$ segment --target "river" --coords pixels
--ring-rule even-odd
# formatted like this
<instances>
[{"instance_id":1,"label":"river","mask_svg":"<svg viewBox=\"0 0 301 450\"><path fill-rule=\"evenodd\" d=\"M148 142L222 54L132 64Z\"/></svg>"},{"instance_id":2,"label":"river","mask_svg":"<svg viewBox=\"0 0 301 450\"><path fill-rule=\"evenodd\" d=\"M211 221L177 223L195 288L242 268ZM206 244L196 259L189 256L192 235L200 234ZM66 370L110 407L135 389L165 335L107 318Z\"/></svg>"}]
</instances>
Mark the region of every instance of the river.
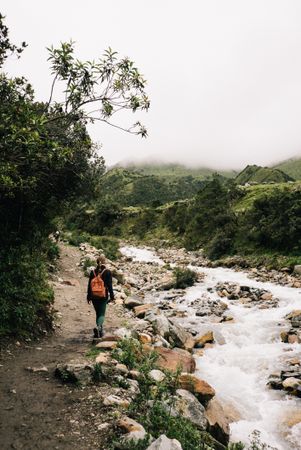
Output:
<instances>
[{"instance_id":1,"label":"river","mask_svg":"<svg viewBox=\"0 0 301 450\"><path fill-rule=\"evenodd\" d=\"M257 282L249 278L246 273L222 268L194 268L206 274L203 281L186 290L178 309L188 312L187 317L182 319L181 323L186 326L204 330L204 319L195 316L195 309L191 303L202 296L221 301L216 292L210 293L207 289L215 286L219 282L233 282L243 285L269 290L279 301L278 308L260 309L256 306L247 307L237 302L222 298L228 305L227 315L233 316L233 321L207 324L208 329L219 333L220 342L204 352L204 356L197 358L197 374L215 387L219 399L227 409L235 411L236 421L231 423L231 442L241 441L247 443L250 435L255 429L261 432L261 441L280 450L301 450L301 400L288 395L283 391L274 391L267 387L267 383L269 375L280 370L285 364L285 360L300 356L301 348L300 344L283 344L280 339L280 332L288 328L288 323L282 318L294 309L301 309L301 289L280 286L273 283ZM134 261L143 262L163 263L153 251L147 249L132 247L122 247L122 253L132 257Z\"/></svg>"}]
</instances>

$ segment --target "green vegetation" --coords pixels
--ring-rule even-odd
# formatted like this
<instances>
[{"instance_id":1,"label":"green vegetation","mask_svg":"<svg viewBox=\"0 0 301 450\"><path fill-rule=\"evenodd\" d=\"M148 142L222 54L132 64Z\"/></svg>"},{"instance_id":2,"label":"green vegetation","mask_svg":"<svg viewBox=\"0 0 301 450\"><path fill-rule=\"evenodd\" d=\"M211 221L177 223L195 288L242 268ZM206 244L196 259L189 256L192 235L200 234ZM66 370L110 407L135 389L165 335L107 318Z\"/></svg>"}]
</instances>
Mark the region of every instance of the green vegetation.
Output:
<instances>
[{"instance_id":1,"label":"green vegetation","mask_svg":"<svg viewBox=\"0 0 301 450\"><path fill-rule=\"evenodd\" d=\"M143 425L148 434L156 438L164 433L170 438L178 439L181 443L184 450L200 450L206 448L205 444L209 445L209 449L214 449L216 441L206 432L199 431L196 426L187 420L181 417L173 417L170 413L170 401L173 397L178 387L178 379L180 372L172 373L166 370L164 371L166 378L161 382L155 382L149 375L150 370L157 368L156 365L157 356L156 352L145 352L142 345L138 340L132 339L124 339L118 343L118 347L113 351L113 357L121 363L126 364L129 369L136 369L140 372L139 383L140 392L128 409L128 415L136 420ZM120 436L108 436L111 443L110 449L122 448L125 450L139 449L144 450L148 447L149 443L148 439L141 441L137 444L127 443L120 447Z\"/></svg>"},{"instance_id":2,"label":"green vegetation","mask_svg":"<svg viewBox=\"0 0 301 450\"><path fill-rule=\"evenodd\" d=\"M68 241L69 244L76 246L78 246L83 243L88 243L95 247L99 252L104 254L108 259L114 260L118 258L119 254L119 243L117 239L113 237L104 236L92 235L86 232L80 232L76 230L63 233L63 238ZM94 260L92 265L96 264ZM86 264L90 264L88 260Z\"/></svg>"},{"instance_id":3,"label":"green vegetation","mask_svg":"<svg viewBox=\"0 0 301 450\"><path fill-rule=\"evenodd\" d=\"M195 167L189 167L181 164L173 163L165 163L160 162L156 163L131 163L122 165L122 163L117 166L123 167L129 171L134 171L140 173L144 175L153 175L166 178L173 177L187 177L191 176L200 180L204 180L211 177L215 173L219 174L226 178L231 178L235 176L236 172L232 170L227 171L221 170L214 170L209 168L201 167L193 168Z\"/></svg>"},{"instance_id":4,"label":"green vegetation","mask_svg":"<svg viewBox=\"0 0 301 450\"><path fill-rule=\"evenodd\" d=\"M280 183L290 181L294 181L294 179L282 171L278 169L274 168L261 167L256 165L248 165L245 169L236 176L235 181L237 184L254 183L272 183L270 182Z\"/></svg>"},{"instance_id":5,"label":"green vegetation","mask_svg":"<svg viewBox=\"0 0 301 450\"><path fill-rule=\"evenodd\" d=\"M193 286L194 284L197 280L197 273L187 268L187 269L176 268L174 271L175 281L175 285L173 286L177 289L184 289L187 287Z\"/></svg>"},{"instance_id":6,"label":"green vegetation","mask_svg":"<svg viewBox=\"0 0 301 450\"><path fill-rule=\"evenodd\" d=\"M287 160L274 166L275 169L278 169L282 171L291 177L296 180L301 180L301 158L294 158Z\"/></svg>"},{"instance_id":7,"label":"green vegetation","mask_svg":"<svg viewBox=\"0 0 301 450\"><path fill-rule=\"evenodd\" d=\"M3 64L11 54L20 56L25 47L25 43L18 47L10 42L8 30L4 22L4 17L0 15L0 218L1 235L0 239L2 274L0 298L0 334L24 335L48 329L51 323L51 310L52 294L47 284L46 258L54 258L57 253L56 247L47 245L49 234L55 230L55 217L65 212L66 205L80 197L84 199L96 193L97 181L104 171L104 160L97 155L97 149L87 133L87 123L98 120L108 124L118 109L137 111L149 109L149 101L144 90L145 82L133 62L126 58L120 58L110 48L97 63L79 60L74 56L74 43L62 43L59 48L48 49L53 81L49 98L44 103L36 102L33 88L24 77L9 78L2 70ZM117 243L103 236L97 239L97 246L105 247L110 256L115 257ZM148 132L139 121L124 131L145 137ZM61 86L64 92L64 102L54 101L53 94ZM97 117L90 116L86 107L90 103L97 112Z\"/></svg>"},{"instance_id":8,"label":"green vegetation","mask_svg":"<svg viewBox=\"0 0 301 450\"><path fill-rule=\"evenodd\" d=\"M150 175L135 171L130 171L126 169L119 168L115 168L106 173L101 179L99 185L99 191L101 196L101 200L113 205L118 204L122 206L159 206L171 201L189 198L196 194L202 185L202 180L191 175L166 177L161 175Z\"/></svg>"}]
</instances>

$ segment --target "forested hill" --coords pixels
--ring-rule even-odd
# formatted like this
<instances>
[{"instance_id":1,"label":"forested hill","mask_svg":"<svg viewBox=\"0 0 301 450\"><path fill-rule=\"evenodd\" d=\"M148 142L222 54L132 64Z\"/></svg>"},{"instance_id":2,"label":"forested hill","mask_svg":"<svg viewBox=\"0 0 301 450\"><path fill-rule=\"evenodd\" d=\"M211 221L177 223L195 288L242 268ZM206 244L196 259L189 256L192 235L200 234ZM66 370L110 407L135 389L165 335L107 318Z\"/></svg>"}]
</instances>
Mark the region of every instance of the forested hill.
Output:
<instances>
[{"instance_id":1,"label":"forested hill","mask_svg":"<svg viewBox=\"0 0 301 450\"><path fill-rule=\"evenodd\" d=\"M216 173L226 178L231 178L236 177L237 171L231 170L216 170L211 168L205 167L189 167L182 164L176 163L150 163L140 164L130 163L126 164L121 162L115 166L132 172L133 171L139 172L140 174L147 175L151 175L169 178L175 178L192 176L193 177L202 180L204 180L209 177Z\"/></svg>"},{"instance_id":2,"label":"forested hill","mask_svg":"<svg viewBox=\"0 0 301 450\"><path fill-rule=\"evenodd\" d=\"M293 159L286 160L274 166L274 169L279 169L291 177L297 180L301 180L301 158L291 158Z\"/></svg>"},{"instance_id":3,"label":"forested hill","mask_svg":"<svg viewBox=\"0 0 301 450\"><path fill-rule=\"evenodd\" d=\"M155 175L149 174L146 175L142 172L135 170L130 170L122 168L115 168L108 171L100 180L100 190L102 198L113 203L117 203L123 206L158 206L167 202L189 198L193 197L197 193L201 187L203 182L199 176L193 177L192 175L172 176Z\"/></svg>"}]
</instances>

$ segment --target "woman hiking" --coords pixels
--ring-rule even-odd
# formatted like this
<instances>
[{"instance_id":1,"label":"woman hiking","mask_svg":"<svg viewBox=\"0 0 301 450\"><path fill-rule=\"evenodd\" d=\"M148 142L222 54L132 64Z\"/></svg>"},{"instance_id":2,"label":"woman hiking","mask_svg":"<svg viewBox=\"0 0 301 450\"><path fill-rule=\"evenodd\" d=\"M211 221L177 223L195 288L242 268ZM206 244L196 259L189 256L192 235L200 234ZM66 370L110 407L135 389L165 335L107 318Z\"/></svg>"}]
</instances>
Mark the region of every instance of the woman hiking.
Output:
<instances>
[{"instance_id":1,"label":"woman hiking","mask_svg":"<svg viewBox=\"0 0 301 450\"><path fill-rule=\"evenodd\" d=\"M98 338L103 336L103 326L107 304L109 300L114 300L114 294L112 286L112 275L110 270L105 267L106 260L103 254L97 258L97 265L95 269L91 271L88 284L87 300L89 305L92 301L96 314L96 328L94 328L94 337Z\"/></svg>"}]
</instances>

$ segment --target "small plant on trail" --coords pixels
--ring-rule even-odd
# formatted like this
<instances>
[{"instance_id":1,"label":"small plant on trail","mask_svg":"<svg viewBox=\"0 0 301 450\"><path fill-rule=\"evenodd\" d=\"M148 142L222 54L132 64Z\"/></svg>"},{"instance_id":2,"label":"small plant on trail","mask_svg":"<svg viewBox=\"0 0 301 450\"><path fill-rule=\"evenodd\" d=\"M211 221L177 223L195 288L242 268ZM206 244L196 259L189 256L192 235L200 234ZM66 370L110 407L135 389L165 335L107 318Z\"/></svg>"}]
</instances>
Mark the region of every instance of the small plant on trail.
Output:
<instances>
[{"instance_id":1,"label":"small plant on trail","mask_svg":"<svg viewBox=\"0 0 301 450\"><path fill-rule=\"evenodd\" d=\"M96 363L93 368L92 375L92 379L94 383L98 383L102 380L103 376L101 365L98 363Z\"/></svg>"},{"instance_id":2,"label":"small plant on trail","mask_svg":"<svg viewBox=\"0 0 301 450\"><path fill-rule=\"evenodd\" d=\"M90 346L92 347L86 352L86 357L93 359L95 359L102 351L102 349L100 349L94 346Z\"/></svg>"},{"instance_id":3,"label":"small plant on trail","mask_svg":"<svg viewBox=\"0 0 301 450\"><path fill-rule=\"evenodd\" d=\"M112 357L116 359L121 363L126 365L130 369L136 369L140 371L144 371L152 369L158 356L156 352L152 351L148 353L145 352L141 343L136 339L130 338L128 339L124 339L118 342L117 348L112 351Z\"/></svg>"},{"instance_id":4,"label":"small plant on trail","mask_svg":"<svg viewBox=\"0 0 301 450\"><path fill-rule=\"evenodd\" d=\"M174 271L175 281L174 287L178 289L184 289L187 287L193 286L194 284L197 280L197 273L192 270L188 268L184 269L180 268L176 268Z\"/></svg>"}]
</instances>

